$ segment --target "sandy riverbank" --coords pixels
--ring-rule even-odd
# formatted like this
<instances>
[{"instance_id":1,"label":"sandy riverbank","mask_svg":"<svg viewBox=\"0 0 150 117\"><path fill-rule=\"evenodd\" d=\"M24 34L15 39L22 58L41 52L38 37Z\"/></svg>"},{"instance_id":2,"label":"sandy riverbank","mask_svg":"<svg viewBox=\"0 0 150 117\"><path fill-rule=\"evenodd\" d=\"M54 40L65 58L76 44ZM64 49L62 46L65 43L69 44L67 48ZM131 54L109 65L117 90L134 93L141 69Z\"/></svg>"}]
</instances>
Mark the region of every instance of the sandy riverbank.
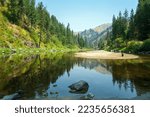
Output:
<instances>
[{"instance_id":1,"label":"sandy riverbank","mask_svg":"<svg viewBox=\"0 0 150 117\"><path fill-rule=\"evenodd\" d=\"M140 57L137 55L129 54L125 54L124 52L123 57L121 53L110 52L102 50L97 50L99 51L93 51L81 52L75 53L75 57L86 58L101 59L135 59Z\"/></svg>"}]
</instances>

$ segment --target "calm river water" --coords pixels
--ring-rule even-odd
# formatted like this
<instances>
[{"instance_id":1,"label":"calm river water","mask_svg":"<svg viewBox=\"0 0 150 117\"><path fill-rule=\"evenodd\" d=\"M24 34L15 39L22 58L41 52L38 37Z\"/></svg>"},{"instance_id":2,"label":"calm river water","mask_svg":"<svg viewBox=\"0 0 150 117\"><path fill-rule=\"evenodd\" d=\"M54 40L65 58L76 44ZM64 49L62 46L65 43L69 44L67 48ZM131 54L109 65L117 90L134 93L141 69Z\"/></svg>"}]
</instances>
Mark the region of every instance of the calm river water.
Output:
<instances>
[{"instance_id":1,"label":"calm river water","mask_svg":"<svg viewBox=\"0 0 150 117\"><path fill-rule=\"evenodd\" d=\"M94 95L94 99L150 99L150 57L142 57L138 59L128 60L100 60L88 59L76 58L70 53L66 54L60 53L49 53L51 54L31 55L28 54L24 55L20 54L6 55L0 56L0 97L2 100L4 96L13 94L20 90L24 93L19 99L29 100L30 99L79 99L83 96L88 95L86 94L91 93ZM80 94L70 93L68 86L76 82L81 81L79 80L84 80L89 84L89 88L87 92Z\"/></svg>"}]
</instances>

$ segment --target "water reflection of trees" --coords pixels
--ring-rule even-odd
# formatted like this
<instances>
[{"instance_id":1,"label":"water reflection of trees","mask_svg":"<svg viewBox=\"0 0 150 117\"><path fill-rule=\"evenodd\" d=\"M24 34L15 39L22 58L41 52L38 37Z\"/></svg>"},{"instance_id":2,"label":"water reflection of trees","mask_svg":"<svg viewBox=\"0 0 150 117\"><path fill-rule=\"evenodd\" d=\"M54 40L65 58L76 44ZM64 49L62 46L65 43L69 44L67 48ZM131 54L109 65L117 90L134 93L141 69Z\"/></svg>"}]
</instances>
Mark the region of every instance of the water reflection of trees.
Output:
<instances>
[{"instance_id":1,"label":"water reflection of trees","mask_svg":"<svg viewBox=\"0 0 150 117\"><path fill-rule=\"evenodd\" d=\"M150 92L150 62L148 59L144 59L140 58L142 59L130 60L98 60L82 59L82 63L80 63L80 65L86 67L84 68L94 69L99 72L109 74L111 71L112 75L113 81L112 81L114 85L118 85L118 86L120 89L123 88L126 90L130 89L132 93L135 89L138 96L147 93L145 92ZM99 67L99 70L97 70L95 69ZM107 69L107 73L106 71Z\"/></svg>"},{"instance_id":2,"label":"water reflection of trees","mask_svg":"<svg viewBox=\"0 0 150 117\"><path fill-rule=\"evenodd\" d=\"M75 58L70 55L56 54L50 54L46 55L39 55L25 56L21 56L15 55L17 56L11 56L0 60L0 93L5 95L13 93L21 89L22 90L24 90L26 98L33 97L33 99L35 95L35 91L39 93L37 94L42 94L43 90L46 90L48 87L50 83L55 83L58 78L66 72L69 74L70 69L73 68Z\"/></svg>"},{"instance_id":3,"label":"water reflection of trees","mask_svg":"<svg viewBox=\"0 0 150 117\"><path fill-rule=\"evenodd\" d=\"M113 82L118 84L120 88L121 87L124 86L125 89L130 88L133 93L134 88L135 89L138 96L147 92L150 92L150 61L144 61L141 59L137 60L123 60L117 61L117 64L116 62L112 63L112 68Z\"/></svg>"},{"instance_id":4,"label":"water reflection of trees","mask_svg":"<svg viewBox=\"0 0 150 117\"><path fill-rule=\"evenodd\" d=\"M55 83L59 77L63 75L65 72L68 73L68 77L70 71L73 67L75 65L81 66L89 69L93 69L103 74L112 74L113 80L114 85L118 85L118 86L121 90L122 86L126 90L129 88L132 92L136 89L137 95L145 94L146 92L150 92L150 61L143 61L143 59L135 60L119 60L115 61L109 60L95 60L76 58L71 55L73 54L63 54L59 53L55 54L49 53L51 54L41 55L16 55L1 57L0 60L0 95L5 95L13 93L21 89L25 92L25 99L34 98L37 92L39 94L37 95L42 95L43 91L45 91L48 89L49 85Z\"/></svg>"}]
</instances>

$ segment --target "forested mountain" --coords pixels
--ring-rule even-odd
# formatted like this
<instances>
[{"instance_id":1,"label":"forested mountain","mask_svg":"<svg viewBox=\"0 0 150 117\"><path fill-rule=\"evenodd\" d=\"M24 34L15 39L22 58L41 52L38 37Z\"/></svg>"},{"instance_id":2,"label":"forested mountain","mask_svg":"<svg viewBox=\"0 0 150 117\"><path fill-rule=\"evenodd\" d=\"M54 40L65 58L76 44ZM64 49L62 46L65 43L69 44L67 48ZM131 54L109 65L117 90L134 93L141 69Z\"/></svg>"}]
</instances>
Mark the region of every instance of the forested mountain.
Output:
<instances>
[{"instance_id":1,"label":"forested mountain","mask_svg":"<svg viewBox=\"0 0 150 117\"><path fill-rule=\"evenodd\" d=\"M150 1L148 0L139 0L138 7L137 5L137 10L135 11L132 9L130 13L126 10L125 9L124 13L119 12L119 16L113 16L112 29L112 33L107 40L104 40L105 42L104 46L103 43L99 43L100 46L99 47L100 49L113 50L128 52L136 53L144 51L145 52L149 53L150 51Z\"/></svg>"},{"instance_id":2,"label":"forested mountain","mask_svg":"<svg viewBox=\"0 0 150 117\"><path fill-rule=\"evenodd\" d=\"M111 24L109 23L105 24L103 24L92 29L86 30L82 32L79 32L79 33L87 42L90 47L92 47L97 48L98 44L98 43L101 39L105 38L108 32L111 32L112 28Z\"/></svg>"},{"instance_id":3,"label":"forested mountain","mask_svg":"<svg viewBox=\"0 0 150 117\"><path fill-rule=\"evenodd\" d=\"M70 29L70 25L69 22L66 28L62 23L59 22L55 16L50 14L44 6L42 2L41 2L36 5L35 4L35 0L0 0L0 33L1 31L0 38L0 47L3 48L11 48L26 47L41 48L45 47L46 48L57 47L61 47L65 46L70 48L75 46L77 47L81 47L81 48L85 46L85 43L83 39L78 35L74 35L74 32Z\"/></svg>"}]
</instances>

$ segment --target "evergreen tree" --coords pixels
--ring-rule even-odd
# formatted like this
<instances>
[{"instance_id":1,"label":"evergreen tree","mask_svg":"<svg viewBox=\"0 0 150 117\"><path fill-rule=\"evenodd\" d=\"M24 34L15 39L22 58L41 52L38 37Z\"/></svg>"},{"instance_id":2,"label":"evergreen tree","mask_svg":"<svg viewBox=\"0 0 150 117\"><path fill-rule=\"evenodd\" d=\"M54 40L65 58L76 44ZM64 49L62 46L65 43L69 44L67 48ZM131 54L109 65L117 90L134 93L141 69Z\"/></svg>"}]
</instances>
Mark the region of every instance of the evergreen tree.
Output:
<instances>
[{"instance_id":1,"label":"evergreen tree","mask_svg":"<svg viewBox=\"0 0 150 117\"><path fill-rule=\"evenodd\" d=\"M139 40L144 40L149 38L150 36L150 3L148 1L144 1L140 0L138 6L137 11L135 17L135 21L137 32L137 36Z\"/></svg>"},{"instance_id":2,"label":"evergreen tree","mask_svg":"<svg viewBox=\"0 0 150 117\"><path fill-rule=\"evenodd\" d=\"M42 2L40 2L37 7L37 13L38 11L37 17L38 25L40 30L39 33L39 48L42 40L42 32L44 29L44 23L43 22L44 18L43 20L44 16L43 18L44 14L43 11L44 7Z\"/></svg>"},{"instance_id":3,"label":"evergreen tree","mask_svg":"<svg viewBox=\"0 0 150 117\"><path fill-rule=\"evenodd\" d=\"M29 11L29 3L30 5L29 0L18 0L18 6L17 4L18 8L18 17L19 19L18 24L22 27L26 29L29 29L29 20L27 19L29 19L28 15Z\"/></svg>"},{"instance_id":4,"label":"evergreen tree","mask_svg":"<svg viewBox=\"0 0 150 117\"><path fill-rule=\"evenodd\" d=\"M135 27L134 14L134 10L132 9L130 14L129 25L127 36L127 39L132 40L136 38L135 31Z\"/></svg>"},{"instance_id":5,"label":"evergreen tree","mask_svg":"<svg viewBox=\"0 0 150 117\"><path fill-rule=\"evenodd\" d=\"M16 23L17 24L19 19L18 14L19 9L18 6L18 0L10 0L9 6L8 9L10 12L10 17L9 18L12 23Z\"/></svg>"},{"instance_id":6,"label":"evergreen tree","mask_svg":"<svg viewBox=\"0 0 150 117\"><path fill-rule=\"evenodd\" d=\"M43 15L44 13L43 17L44 17L43 23L44 27L44 31L46 34L46 41L47 43L49 38L50 40L50 16L47 10L44 8L43 11L44 9L43 13L44 11Z\"/></svg>"},{"instance_id":7,"label":"evergreen tree","mask_svg":"<svg viewBox=\"0 0 150 117\"><path fill-rule=\"evenodd\" d=\"M66 32L67 34L67 43L70 44L71 44L71 33L70 28L70 24L68 23Z\"/></svg>"},{"instance_id":8,"label":"evergreen tree","mask_svg":"<svg viewBox=\"0 0 150 117\"><path fill-rule=\"evenodd\" d=\"M117 30L116 21L116 17L113 15L112 28L112 39L115 40L117 36Z\"/></svg>"},{"instance_id":9,"label":"evergreen tree","mask_svg":"<svg viewBox=\"0 0 150 117\"><path fill-rule=\"evenodd\" d=\"M30 0L30 4L29 13L29 17L31 28L33 27L31 26L35 26L36 22L36 15L35 4L35 0Z\"/></svg>"},{"instance_id":10,"label":"evergreen tree","mask_svg":"<svg viewBox=\"0 0 150 117\"><path fill-rule=\"evenodd\" d=\"M125 9L124 16L125 21L127 24L128 20L128 13L127 9Z\"/></svg>"}]
</instances>

